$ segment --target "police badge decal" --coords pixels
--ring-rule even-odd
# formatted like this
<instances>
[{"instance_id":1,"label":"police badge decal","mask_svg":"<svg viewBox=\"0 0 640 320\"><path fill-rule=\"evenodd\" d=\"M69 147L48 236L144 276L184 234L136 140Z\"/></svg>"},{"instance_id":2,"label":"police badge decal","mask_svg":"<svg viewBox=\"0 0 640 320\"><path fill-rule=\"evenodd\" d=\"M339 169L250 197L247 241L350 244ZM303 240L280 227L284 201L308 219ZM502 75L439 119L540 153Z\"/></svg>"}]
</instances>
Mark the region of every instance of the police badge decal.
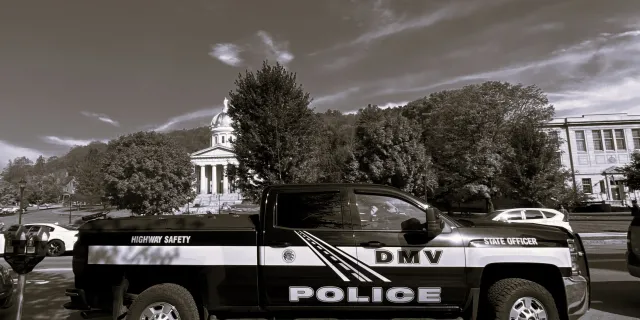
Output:
<instances>
[{"instance_id":1,"label":"police badge decal","mask_svg":"<svg viewBox=\"0 0 640 320\"><path fill-rule=\"evenodd\" d=\"M287 249L283 251L282 258L286 263L291 263L295 261L296 256L294 251L290 249Z\"/></svg>"}]
</instances>

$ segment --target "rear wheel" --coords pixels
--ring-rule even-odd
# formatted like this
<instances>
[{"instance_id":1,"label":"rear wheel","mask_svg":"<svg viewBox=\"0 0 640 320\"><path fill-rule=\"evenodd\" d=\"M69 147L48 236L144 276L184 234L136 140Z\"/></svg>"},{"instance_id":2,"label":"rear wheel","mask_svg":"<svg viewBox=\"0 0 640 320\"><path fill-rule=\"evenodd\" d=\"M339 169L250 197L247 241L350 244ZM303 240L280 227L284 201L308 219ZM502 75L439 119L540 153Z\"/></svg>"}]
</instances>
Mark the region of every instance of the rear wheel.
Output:
<instances>
[{"instance_id":1,"label":"rear wheel","mask_svg":"<svg viewBox=\"0 0 640 320\"><path fill-rule=\"evenodd\" d=\"M553 297L549 291L537 283L528 280L516 278L501 279L495 283L489 288L487 296L488 307L486 319L512 319L535 320L559 320L559 314Z\"/></svg>"},{"instance_id":2,"label":"rear wheel","mask_svg":"<svg viewBox=\"0 0 640 320\"><path fill-rule=\"evenodd\" d=\"M153 286L142 292L134 301L131 305L128 312L128 319L143 320L200 320L197 306L190 292L183 287L176 284L166 283Z\"/></svg>"},{"instance_id":3,"label":"rear wheel","mask_svg":"<svg viewBox=\"0 0 640 320\"><path fill-rule=\"evenodd\" d=\"M65 253L66 250L64 242L60 240L56 239L52 240L48 243L48 250L47 254L50 256L59 256Z\"/></svg>"}]
</instances>

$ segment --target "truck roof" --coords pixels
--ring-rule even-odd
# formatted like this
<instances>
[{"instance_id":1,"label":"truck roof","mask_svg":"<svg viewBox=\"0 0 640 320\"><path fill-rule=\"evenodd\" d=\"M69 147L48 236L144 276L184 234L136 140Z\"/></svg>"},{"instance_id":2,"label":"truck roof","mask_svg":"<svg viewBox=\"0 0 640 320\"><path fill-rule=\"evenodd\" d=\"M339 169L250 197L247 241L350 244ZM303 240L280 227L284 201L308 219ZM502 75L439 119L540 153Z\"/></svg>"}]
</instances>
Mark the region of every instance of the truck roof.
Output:
<instances>
[{"instance_id":1,"label":"truck roof","mask_svg":"<svg viewBox=\"0 0 640 320\"><path fill-rule=\"evenodd\" d=\"M403 191L395 187L384 185L378 184L356 183L314 183L312 184L276 184L267 186L264 190L265 191L276 189L276 190L287 189L298 189L303 188L307 189L322 188L357 188L376 189L388 191L402 192Z\"/></svg>"}]
</instances>

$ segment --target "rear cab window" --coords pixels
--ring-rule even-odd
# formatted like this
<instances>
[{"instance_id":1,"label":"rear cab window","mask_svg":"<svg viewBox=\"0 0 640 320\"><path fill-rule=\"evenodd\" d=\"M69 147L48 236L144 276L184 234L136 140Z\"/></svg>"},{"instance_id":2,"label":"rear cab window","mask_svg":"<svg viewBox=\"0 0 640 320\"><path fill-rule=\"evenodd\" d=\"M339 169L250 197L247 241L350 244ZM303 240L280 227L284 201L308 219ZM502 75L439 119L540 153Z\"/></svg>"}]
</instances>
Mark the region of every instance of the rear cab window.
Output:
<instances>
[{"instance_id":1,"label":"rear cab window","mask_svg":"<svg viewBox=\"0 0 640 320\"><path fill-rule=\"evenodd\" d=\"M345 229L345 223L344 222L342 194L338 191L319 191L315 192L278 192L274 227L278 227L294 229Z\"/></svg>"}]
</instances>

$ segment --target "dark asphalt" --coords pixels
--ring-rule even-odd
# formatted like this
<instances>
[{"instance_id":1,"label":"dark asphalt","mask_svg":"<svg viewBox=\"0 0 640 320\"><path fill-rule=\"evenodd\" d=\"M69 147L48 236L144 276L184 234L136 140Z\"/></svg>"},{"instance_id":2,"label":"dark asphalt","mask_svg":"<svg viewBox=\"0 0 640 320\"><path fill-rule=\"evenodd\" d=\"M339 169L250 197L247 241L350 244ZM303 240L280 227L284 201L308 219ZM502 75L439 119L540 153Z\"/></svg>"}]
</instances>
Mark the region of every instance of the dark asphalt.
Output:
<instances>
[{"instance_id":1,"label":"dark asphalt","mask_svg":"<svg viewBox=\"0 0 640 320\"><path fill-rule=\"evenodd\" d=\"M622 320L627 319L640 319L640 279L633 278L627 273L623 249L603 247L601 251L595 248L588 251L588 256L592 278L592 310L580 320L588 320L597 319L601 320L610 319ZM23 319L34 320L63 320L81 320L79 313L65 310L61 305L69 300L64 296L64 289L73 286L73 275L70 269L71 257L61 257L57 258L47 258L38 266L39 270L29 274L25 295L25 302ZM0 319L15 319L15 308L0 311ZM96 319L110 319L110 316L95 318Z\"/></svg>"}]
</instances>

